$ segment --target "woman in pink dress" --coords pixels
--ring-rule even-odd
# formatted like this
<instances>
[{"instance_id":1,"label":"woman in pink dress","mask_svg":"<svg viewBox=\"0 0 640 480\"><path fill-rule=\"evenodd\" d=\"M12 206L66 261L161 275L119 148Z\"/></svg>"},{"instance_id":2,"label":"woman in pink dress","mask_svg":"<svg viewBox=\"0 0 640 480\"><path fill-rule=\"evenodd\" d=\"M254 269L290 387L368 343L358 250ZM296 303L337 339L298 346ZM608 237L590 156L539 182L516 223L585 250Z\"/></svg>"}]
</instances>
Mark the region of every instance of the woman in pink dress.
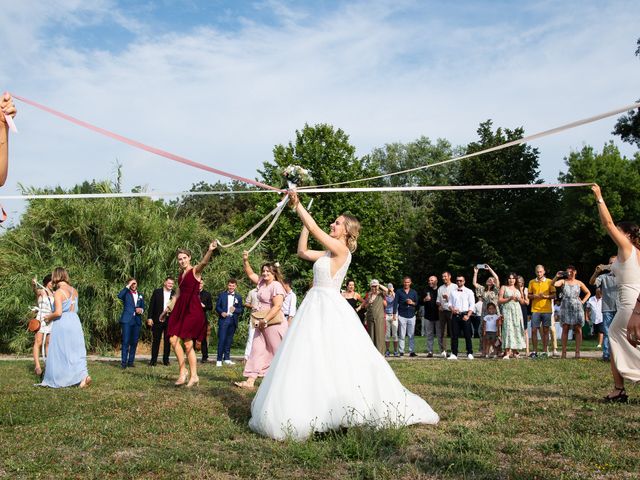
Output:
<instances>
[{"instance_id":1,"label":"woman in pink dress","mask_svg":"<svg viewBox=\"0 0 640 480\"><path fill-rule=\"evenodd\" d=\"M249 263L247 250L243 254L243 263L245 272L250 280L257 285L257 295L259 303L257 311L268 311L264 318L255 330L250 355L245 365L243 374L247 380L233 383L240 388L253 389L256 378L265 376L270 366L272 360L278 348L288 329L288 322L284 321L276 324L268 325L269 321L275 318L280 312L286 292L282 284L282 277L277 265L272 263L264 263L261 268L261 277L255 273Z\"/></svg>"},{"instance_id":2,"label":"woman in pink dress","mask_svg":"<svg viewBox=\"0 0 640 480\"><path fill-rule=\"evenodd\" d=\"M170 313L168 322L167 333L177 358L179 366L179 376L174 385L179 386L184 385L187 381L187 370L185 364L185 349L189 365L190 377L186 386L191 387L199 383L199 378L197 372L197 361L194 346L194 341L203 341L206 334L206 322L203 310L200 303L199 290L202 271L209 261L213 252L217 246L217 242L213 241L202 259L195 267L191 267L191 253L184 249L178 249L177 258L181 273L178 280L178 292L173 298L174 303L169 305L163 313L163 317ZM180 340L184 341L184 351L181 344Z\"/></svg>"}]
</instances>

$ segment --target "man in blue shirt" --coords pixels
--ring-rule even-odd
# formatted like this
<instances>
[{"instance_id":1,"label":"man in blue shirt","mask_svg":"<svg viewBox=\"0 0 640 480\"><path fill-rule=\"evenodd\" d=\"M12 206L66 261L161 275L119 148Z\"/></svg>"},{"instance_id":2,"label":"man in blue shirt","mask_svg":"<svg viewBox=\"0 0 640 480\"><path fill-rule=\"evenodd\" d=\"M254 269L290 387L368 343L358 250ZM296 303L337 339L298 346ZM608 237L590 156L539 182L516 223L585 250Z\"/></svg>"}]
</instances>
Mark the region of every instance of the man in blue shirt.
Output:
<instances>
[{"instance_id":1,"label":"man in blue shirt","mask_svg":"<svg viewBox=\"0 0 640 480\"><path fill-rule=\"evenodd\" d=\"M418 303L418 296L416 291L411 288L412 281L410 277L406 276L403 279L403 288L396 292L396 301L394 307L394 313L398 318L398 331L400 356L404 356L405 346L405 337L409 336L409 357L416 357L415 348L415 342L414 338L416 318L416 310Z\"/></svg>"}]
</instances>

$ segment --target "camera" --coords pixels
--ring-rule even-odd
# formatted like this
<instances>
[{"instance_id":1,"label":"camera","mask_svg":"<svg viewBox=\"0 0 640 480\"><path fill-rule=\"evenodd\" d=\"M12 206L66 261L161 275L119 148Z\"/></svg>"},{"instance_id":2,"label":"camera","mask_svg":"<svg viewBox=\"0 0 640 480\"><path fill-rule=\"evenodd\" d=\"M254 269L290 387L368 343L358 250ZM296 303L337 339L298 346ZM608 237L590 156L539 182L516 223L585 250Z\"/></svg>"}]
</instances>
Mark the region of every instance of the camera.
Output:
<instances>
[{"instance_id":1,"label":"camera","mask_svg":"<svg viewBox=\"0 0 640 480\"><path fill-rule=\"evenodd\" d=\"M567 271L560 271L558 274L558 279L567 279L568 277L569 276Z\"/></svg>"}]
</instances>

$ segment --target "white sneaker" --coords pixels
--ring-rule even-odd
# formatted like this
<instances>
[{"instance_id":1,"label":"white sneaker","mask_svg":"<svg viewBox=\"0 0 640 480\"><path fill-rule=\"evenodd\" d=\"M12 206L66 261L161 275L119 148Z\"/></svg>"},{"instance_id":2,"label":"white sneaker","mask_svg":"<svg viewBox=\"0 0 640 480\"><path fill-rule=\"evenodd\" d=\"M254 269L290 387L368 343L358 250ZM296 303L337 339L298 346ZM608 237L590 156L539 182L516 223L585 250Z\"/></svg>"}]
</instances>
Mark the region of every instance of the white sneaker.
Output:
<instances>
[{"instance_id":1,"label":"white sneaker","mask_svg":"<svg viewBox=\"0 0 640 480\"><path fill-rule=\"evenodd\" d=\"M447 354L446 350L442 352L441 355L443 358L447 358Z\"/></svg>"},{"instance_id":2,"label":"white sneaker","mask_svg":"<svg viewBox=\"0 0 640 480\"><path fill-rule=\"evenodd\" d=\"M222 361L216 361L216 367L222 367Z\"/></svg>"},{"instance_id":3,"label":"white sneaker","mask_svg":"<svg viewBox=\"0 0 640 480\"><path fill-rule=\"evenodd\" d=\"M234 362L230 360L225 360L224 363L226 365L235 365L235 362Z\"/></svg>"},{"instance_id":4,"label":"white sneaker","mask_svg":"<svg viewBox=\"0 0 640 480\"><path fill-rule=\"evenodd\" d=\"M469 360L473 360L474 358L473 354L468 354L467 357Z\"/></svg>"},{"instance_id":5,"label":"white sneaker","mask_svg":"<svg viewBox=\"0 0 640 480\"><path fill-rule=\"evenodd\" d=\"M458 358L457 356L452 353L449 357L446 358L449 360L457 360Z\"/></svg>"}]
</instances>

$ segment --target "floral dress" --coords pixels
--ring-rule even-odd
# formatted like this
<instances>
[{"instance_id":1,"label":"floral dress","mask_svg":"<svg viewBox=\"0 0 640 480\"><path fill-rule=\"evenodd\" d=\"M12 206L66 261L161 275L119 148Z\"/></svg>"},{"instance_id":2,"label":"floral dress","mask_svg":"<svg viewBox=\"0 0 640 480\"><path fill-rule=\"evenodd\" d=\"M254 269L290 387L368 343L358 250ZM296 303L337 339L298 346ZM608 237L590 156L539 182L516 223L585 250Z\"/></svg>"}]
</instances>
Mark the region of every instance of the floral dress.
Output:
<instances>
[{"instance_id":1,"label":"floral dress","mask_svg":"<svg viewBox=\"0 0 640 480\"><path fill-rule=\"evenodd\" d=\"M525 349L523 320L522 315L522 310L519 302L510 301L506 303L502 304L502 310L503 320L502 333L503 349ZM513 298L520 299L520 291L505 288L504 293L504 298Z\"/></svg>"},{"instance_id":2,"label":"floral dress","mask_svg":"<svg viewBox=\"0 0 640 480\"><path fill-rule=\"evenodd\" d=\"M570 285L565 282L563 286L562 297L560 308L560 312L561 324L575 326L584 326L585 320L584 307L580 299L580 295L581 289L579 284Z\"/></svg>"}]
</instances>

